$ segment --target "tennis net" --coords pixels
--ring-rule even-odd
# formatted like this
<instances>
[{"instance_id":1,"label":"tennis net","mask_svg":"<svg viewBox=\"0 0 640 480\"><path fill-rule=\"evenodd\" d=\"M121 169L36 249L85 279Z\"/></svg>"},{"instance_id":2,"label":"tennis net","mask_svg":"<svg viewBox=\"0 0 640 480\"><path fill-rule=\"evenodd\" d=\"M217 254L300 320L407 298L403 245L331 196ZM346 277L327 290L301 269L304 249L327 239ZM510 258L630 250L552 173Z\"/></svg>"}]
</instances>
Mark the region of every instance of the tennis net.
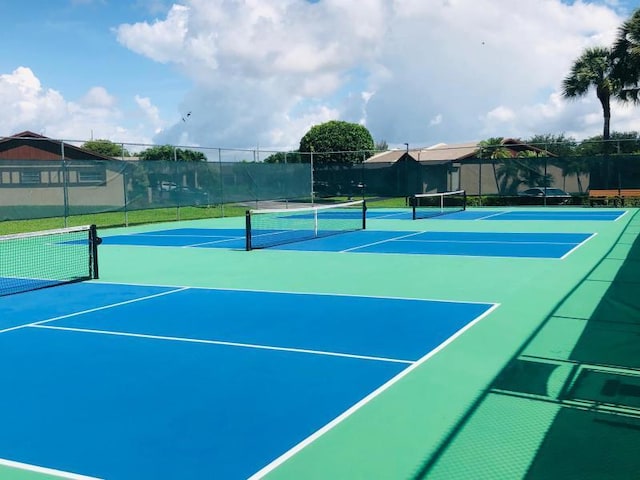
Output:
<instances>
[{"instance_id":1,"label":"tennis net","mask_svg":"<svg viewBox=\"0 0 640 480\"><path fill-rule=\"evenodd\" d=\"M10 295L67 283L98 278L98 267L97 246L100 242L95 225L0 236L0 296Z\"/></svg>"},{"instance_id":2,"label":"tennis net","mask_svg":"<svg viewBox=\"0 0 640 480\"><path fill-rule=\"evenodd\" d=\"M466 192L462 190L455 191L436 193L419 194L413 195L410 199L410 204L412 207L412 219L420 219L429 218L441 215L462 211L466 209Z\"/></svg>"},{"instance_id":3,"label":"tennis net","mask_svg":"<svg viewBox=\"0 0 640 480\"><path fill-rule=\"evenodd\" d=\"M366 205L363 199L356 201L332 205L287 209L272 209L250 210L246 211L246 250L259 249L359 230L366 228Z\"/></svg>"}]
</instances>

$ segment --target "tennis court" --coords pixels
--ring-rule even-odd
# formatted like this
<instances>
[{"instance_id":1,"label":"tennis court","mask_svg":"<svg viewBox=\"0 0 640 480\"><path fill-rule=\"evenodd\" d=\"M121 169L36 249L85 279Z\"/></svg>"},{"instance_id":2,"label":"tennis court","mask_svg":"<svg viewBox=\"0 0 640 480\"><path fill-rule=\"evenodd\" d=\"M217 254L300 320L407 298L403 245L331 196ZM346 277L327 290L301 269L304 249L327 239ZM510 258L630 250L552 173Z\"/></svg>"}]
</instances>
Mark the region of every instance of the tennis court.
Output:
<instances>
[{"instance_id":1,"label":"tennis court","mask_svg":"<svg viewBox=\"0 0 640 480\"><path fill-rule=\"evenodd\" d=\"M506 210L473 209L427 220L392 219L381 210L367 216L367 229L246 252L243 217L133 227L100 231L100 279L0 297L0 359L4 366L0 378L8 393L0 397L0 477L12 479L73 478L272 478L468 478L472 470L482 478L523 478L532 461L509 462L509 474L500 474L505 453L533 459L555 414L549 407L519 424L520 432L509 432L504 424L469 431L461 422L475 416L474 404L503 368L528 344L528 354L554 356L561 363L569 340L559 349L557 334L533 348L528 343L549 317L595 268L603 276L615 276L616 266L600 264L612 251L621 258L620 242L640 233L636 210L560 209L566 217L560 222L539 209L521 210L516 222L481 221L511 214ZM469 445L484 452L483 445L494 449L480 463L493 466L493 477L478 470ZM521 440L516 454L508 441L491 443L479 430L506 440L513 434ZM45 242L55 250L77 249L82 240ZM592 288L585 296L596 306L598 296ZM497 409L507 415L514 411L503 405Z\"/></svg>"},{"instance_id":2,"label":"tennis court","mask_svg":"<svg viewBox=\"0 0 640 480\"><path fill-rule=\"evenodd\" d=\"M593 236L589 233L520 233L405 231L383 231L366 230L328 236L323 238L290 242L272 247L276 249L352 253L484 256L535 258L564 258ZM222 229L174 229L155 231L131 235L121 235L105 238L105 245L172 246L176 247L245 249L244 230ZM276 230L265 230L260 235L274 236L284 232Z\"/></svg>"}]
</instances>

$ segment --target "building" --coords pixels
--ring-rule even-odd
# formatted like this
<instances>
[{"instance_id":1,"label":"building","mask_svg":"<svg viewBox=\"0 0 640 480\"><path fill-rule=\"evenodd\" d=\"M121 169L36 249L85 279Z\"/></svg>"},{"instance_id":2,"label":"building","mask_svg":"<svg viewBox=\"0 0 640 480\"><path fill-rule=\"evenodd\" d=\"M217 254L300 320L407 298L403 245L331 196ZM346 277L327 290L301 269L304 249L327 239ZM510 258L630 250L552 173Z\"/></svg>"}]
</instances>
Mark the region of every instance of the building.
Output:
<instances>
[{"instance_id":1,"label":"building","mask_svg":"<svg viewBox=\"0 0 640 480\"><path fill-rule=\"evenodd\" d=\"M0 138L0 219L48 217L99 211L113 211L125 204L125 162L91 152L66 142L49 138L26 130L11 137Z\"/></svg>"},{"instance_id":2,"label":"building","mask_svg":"<svg viewBox=\"0 0 640 480\"><path fill-rule=\"evenodd\" d=\"M364 162L366 169L376 169L389 168L394 169L398 191L406 194L449 191L464 189L469 195L515 195L528 186L554 186L573 193L582 193L588 184L589 174L570 175L563 169L561 161L549 152L515 139L503 139L498 152L494 147L491 152L481 146L481 142L471 142L455 144L439 144L425 148L387 151L372 156Z\"/></svg>"}]
</instances>

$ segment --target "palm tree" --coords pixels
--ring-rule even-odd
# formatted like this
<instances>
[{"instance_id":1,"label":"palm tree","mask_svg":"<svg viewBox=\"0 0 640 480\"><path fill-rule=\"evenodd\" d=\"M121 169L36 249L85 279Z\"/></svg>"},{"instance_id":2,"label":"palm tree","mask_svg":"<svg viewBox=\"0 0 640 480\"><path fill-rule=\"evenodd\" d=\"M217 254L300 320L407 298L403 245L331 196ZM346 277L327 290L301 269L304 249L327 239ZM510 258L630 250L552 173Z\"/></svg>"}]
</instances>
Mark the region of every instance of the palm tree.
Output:
<instances>
[{"instance_id":1,"label":"palm tree","mask_svg":"<svg viewBox=\"0 0 640 480\"><path fill-rule=\"evenodd\" d=\"M590 173L591 169L589 159L582 156L571 156L569 157L565 157L561 162L557 162L556 165L562 169L563 183L563 189L566 189L566 179L568 176L575 175L579 193L583 193L583 187L581 179L582 175Z\"/></svg>"},{"instance_id":2,"label":"palm tree","mask_svg":"<svg viewBox=\"0 0 640 480\"><path fill-rule=\"evenodd\" d=\"M492 166L498 194L502 194L504 189L505 189L508 178L503 178L499 184L500 174L496 169L496 159L500 164L502 159L509 158L512 156L511 151L504 146L502 137L494 137L481 141L478 145L479 149L476 156L481 159L481 165L484 160L490 160Z\"/></svg>"},{"instance_id":3,"label":"palm tree","mask_svg":"<svg viewBox=\"0 0 640 480\"><path fill-rule=\"evenodd\" d=\"M534 187L538 186L547 187L551 186L553 182L553 176L544 172L543 166L545 166L546 158L540 158L536 151L526 150L518 153L517 157L524 160L519 161L521 166L520 173L520 182L525 184L530 187Z\"/></svg>"},{"instance_id":4,"label":"palm tree","mask_svg":"<svg viewBox=\"0 0 640 480\"><path fill-rule=\"evenodd\" d=\"M620 90L619 84L612 72L613 66L610 51L603 47L594 47L585 49L581 56L576 59L568 76L563 80L562 89L562 96L567 99L575 99L585 96L591 88L595 88L596 94L602 106L604 119L603 138L605 146L610 137L611 98L619 94Z\"/></svg>"},{"instance_id":5,"label":"palm tree","mask_svg":"<svg viewBox=\"0 0 640 480\"><path fill-rule=\"evenodd\" d=\"M640 103L640 9L637 9L628 20L621 25L618 31L618 35L611 52L611 56L614 69L613 72L616 78L620 78L622 86L619 93L620 99L624 101L631 101L635 103Z\"/></svg>"}]
</instances>

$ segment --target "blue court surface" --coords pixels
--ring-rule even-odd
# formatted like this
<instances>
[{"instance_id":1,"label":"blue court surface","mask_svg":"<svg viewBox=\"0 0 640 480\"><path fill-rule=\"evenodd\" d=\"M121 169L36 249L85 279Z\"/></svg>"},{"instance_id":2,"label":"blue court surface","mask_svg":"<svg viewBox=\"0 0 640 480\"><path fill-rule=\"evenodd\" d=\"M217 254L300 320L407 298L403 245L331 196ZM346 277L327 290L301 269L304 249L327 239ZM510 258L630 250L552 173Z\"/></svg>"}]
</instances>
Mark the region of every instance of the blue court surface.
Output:
<instances>
[{"instance_id":1,"label":"blue court surface","mask_svg":"<svg viewBox=\"0 0 640 480\"><path fill-rule=\"evenodd\" d=\"M429 231L407 232L364 230L277 246L271 248L282 250L399 254L479 256L534 258L564 258L591 237L591 233L535 233L445 232ZM243 249L245 245L244 230L238 229L202 229L185 228L107 237L102 240L104 245L172 246L181 247ZM265 231L261 234L272 235L279 231Z\"/></svg>"},{"instance_id":2,"label":"blue court surface","mask_svg":"<svg viewBox=\"0 0 640 480\"><path fill-rule=\"evenodd\" d=\"M582 209L546 208L542 210L528 210L520 208L512 210L469 209L462 211L449 213L442 215L435 214L428 220L494 220L498 221L527 220L534 221L538 220L577 221L615 221L626 214L626 210L612 209ZM410 208L403 209L368 209L366 215L368 219L385 220L412 220L412 213ZM423 216L429 212L423 210Z\"/></svg>"},{"instance_id":3,"label":"blue court surface","mask_svg":"<svg viewBox=\"0 0 640 480\"><path fill-rule=\"evenodd\" d=\"M395 298L106 284L88 282L0 298L0 380L5 388L0 400L0 458L95 477L111 479L156 479L248 478L323 428L329 428L402 377L492 310L497 305Z\"/></svg>"},{"instance_id":4,"label":"blue court surface","mask_svg":"<svg viewBox=\"0 0 640 480\"><path fill-rule=\"evenodd\" d=\"M519 220L522 221L592 221L616 221L627 213L625 210L606 209L577 209L571 210L547 208L543 210L525 210L521 209L511 210L493 210L475 209L467 210L450 214L440 217L433 218L435 219L476 220L509 221Z\"/></svg>"},{"instance_id":5,"label":"blue court surface","mask_svg":"<svg viewBox=\"0 0 640 480\"><path fill-rule=\"evenodd\" d=\"M524 221L528 220L533 221L615 221L626 214L626 210L614 209L578 209L548 208L541 209L524 209L520 208L511 210L506 209L496 210L478 208L438 215L436 210L430 220L483 220L506 221L519 220ZM403 209L367 209L366 218L380 220L412 220L412 213L410 208ZM429 211L422 210L425 216ZM416 222L420 222L419 218Z\"/></svg>"}]
</instances>

